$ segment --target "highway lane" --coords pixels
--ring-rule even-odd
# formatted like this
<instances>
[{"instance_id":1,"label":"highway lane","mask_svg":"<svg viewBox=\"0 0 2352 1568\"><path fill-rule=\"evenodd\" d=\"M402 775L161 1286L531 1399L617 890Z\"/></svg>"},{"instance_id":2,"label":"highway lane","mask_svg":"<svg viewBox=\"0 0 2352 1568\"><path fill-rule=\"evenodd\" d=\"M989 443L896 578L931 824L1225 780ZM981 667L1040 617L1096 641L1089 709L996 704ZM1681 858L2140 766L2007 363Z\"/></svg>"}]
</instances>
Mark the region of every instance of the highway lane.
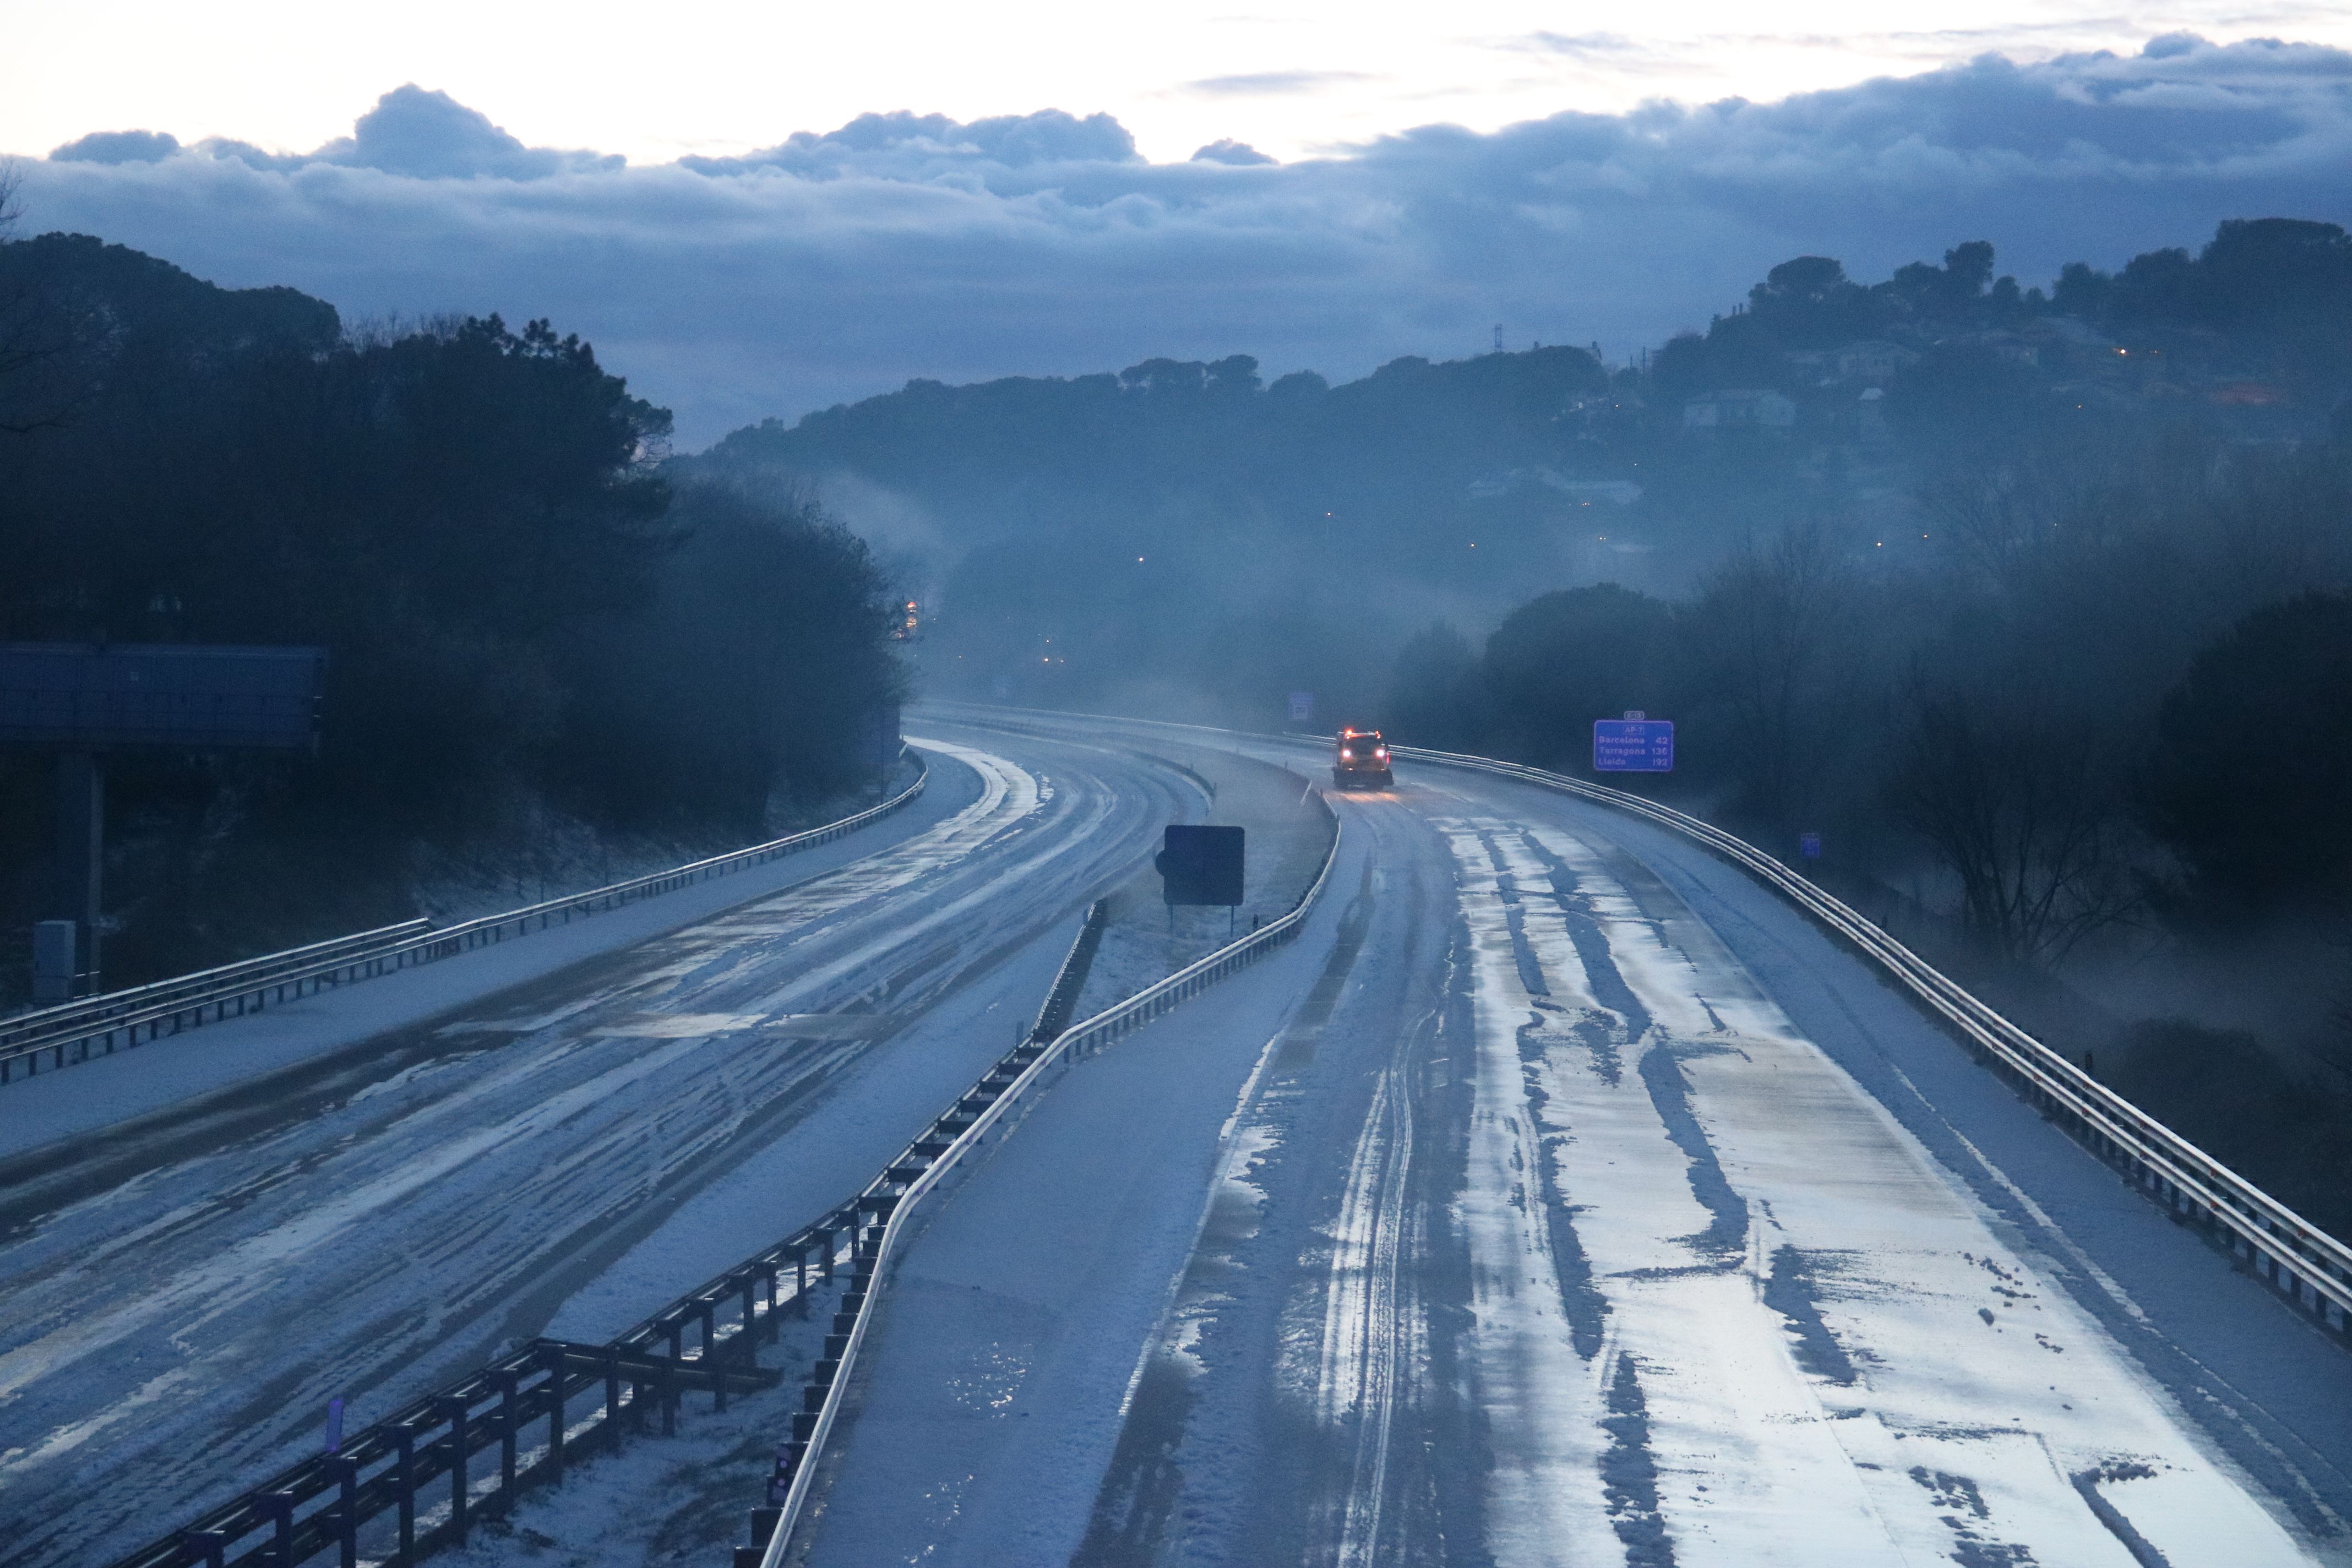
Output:
<instances>
[{"instance_id":1,"label":"highway lane","mask_svg":"<svg viewBox=\"0 0 2352 1568\"><path fill-rule=\"evenodd\" d=\"M1352 860L1298 947L1087 1063L931 1217L881 1328L808 1560L827 1568L871 1563L2261 1563L2347 1560L2352 1360L2024 1107L1864 965L1736 870L1654 827L1570 798L1473 774L1419 768L1392 795L1343 799ZM1121 1142L1143 1105L1156 1123L1147 1141Z\"/></svg>"},{"instance_id":2,"label":"highway lane","mask_svg":"<svg viewBox=\"0 0 2352 1568\"><path fill-rule=\"evenodd\" d=\"M970 805L906 841L675 932L388 1037L315 1070L244 1087L218 1137L191 1141L163 1118L46 1150L44 1172L9 1193L0 1269L0 1525L16 1564L86 1563L130 1548L308 1449L331 1396L346 1397L355 1426L545 1327L580 1296L616 1327L701 1278L634 1279L624 1300L604 1277L715 1180L778 1147L810 1151L756 1239L770 1241L861 1182L1026 1025L1076 910L1139 863L1165 821L1200 814L1200 793L1178 773L1111 747L1028 741L1018 763L940 728L933 765L976 774ZM105 1073L136 1071L147 1051L73 1069L100 1092Z\"/></svg>"}]
</instances>

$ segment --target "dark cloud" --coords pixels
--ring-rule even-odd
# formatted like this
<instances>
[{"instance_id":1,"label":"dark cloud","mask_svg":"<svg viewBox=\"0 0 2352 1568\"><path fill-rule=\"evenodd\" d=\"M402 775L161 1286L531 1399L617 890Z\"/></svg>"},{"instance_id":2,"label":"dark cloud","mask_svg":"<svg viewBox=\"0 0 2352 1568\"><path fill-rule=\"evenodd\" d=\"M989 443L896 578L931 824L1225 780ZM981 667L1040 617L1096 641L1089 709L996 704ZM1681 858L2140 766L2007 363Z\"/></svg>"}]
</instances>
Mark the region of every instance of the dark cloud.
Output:
<instances>
[{"instance_id":1,"label":"dark cloud","mask_svg":"<svg viewBox=\"0 0 2352 1568\"><path fill-rule=\"evenodd\" d=\"M389 93L355 123L353 137L331 142L312 156L318 160L423 178L490 176L531 180L582 167L619 167L624 160L586 153L529 148L478 111L458 104L446 94L408 84Z\"/></svg>"},{"instance_id":2,"label":"dark cloud","mask_svg":"<svg viewBox=\"0 0 2352 1568\"><path fill-rule=\"evenodd\" d=\"M1247 143L1231 139L1222 139L1197 149L1192 155L1192 162L1208 162L1237 166L1274 164L1277 161Z\"/></svg>"},{"instance_id":3,"label":"dark cloud","mask_svg":"<svg viewBox=\"0 0 2352 1568\"><path fill-rule=\"evenodd\" d=\"M443 96L403 89L342 142L294 159L222 149L127 163L62 157L23 164L27 229L78 228L152 251L226 284L288 282L332 300L350 316L498 310L583 331L645 394L676 407L688 446L762 416L784 416L924 376L953 381L1254 353L1271 376L1303 366L1347 377L1402 353L1445 357L1476 350L1499 321L1511 342L1601 342L1618 354L1726 309L1772 265L1798 254L1834 255L1865 279L1970 238L1994 241L2001 270L2043 283L2072 258L2113 267L2142 249L2201 243L2221 218L2276 215L2352 221L2343 171L2352 165L2352 55L2315 46L2166 39L2136 55L2086 54L2024 67L1999 58L1766 104L1653 105L1625 115L1563 114L1486 134L1429 126L1322 159L1234 168L1231 156L1150 164L1114 120L1050 112L961 123L939 116L878 113L748 156L646 167L528 147Z\"/></svg>"},{"instance_id":4,"label":"dark cloud","mask_svg":"<svg viewBox=\"0 0 2352 1568\"><path fill-rule=\"evenodd\" d=\"M1222 96L1275 96L1314 92L1336 85L1375 79L1362 72L1296 70L1221 76L1185 83L1185 89L1195 93Z\"/></svg>"},{"instance_id":5,"label":"dark cloud","mask_svg":"<svg viewBox=\"0 0 2352 1568\"><path fill-rule=\"evenodd\" d=\"M244 142L208 139L200 149L215 157L234 158L259 169L290 171L319 163L365 169L423 179L491 177L513 180L541 179L569 172L620 169L626 162L621 156L529 147L478 111L460 104L445 93L407 84L383 95L374 108L356 121L352 136L338 139L307 154L272 154Z\"/></svg>"},{"instance_id":6,"label":"dark cloud","mask_svg":"<svg viewBox=\"0 0 2352 1568\"><path fill-rule=\"evenodd\" d=\"M158 162L181 150L177 139L167 133L142 131L92 132L50 152L49 159L59 162L83 162L108 164Z\"/></svg>"}]
</instances>

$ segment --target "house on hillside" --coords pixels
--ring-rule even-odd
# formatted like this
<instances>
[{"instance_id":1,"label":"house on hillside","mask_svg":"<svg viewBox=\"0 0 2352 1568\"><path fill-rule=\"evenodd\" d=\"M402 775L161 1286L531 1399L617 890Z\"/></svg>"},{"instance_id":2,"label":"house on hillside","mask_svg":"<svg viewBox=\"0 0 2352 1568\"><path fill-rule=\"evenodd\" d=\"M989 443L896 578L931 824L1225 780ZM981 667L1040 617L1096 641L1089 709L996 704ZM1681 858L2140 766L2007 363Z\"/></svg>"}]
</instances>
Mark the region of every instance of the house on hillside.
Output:
<instances>
[{"instance_id":1,"label":"house on hillside","mask_svg":"<svg viewBox=\"0 0 2352 1568\"><path fill-rule=\"evenodd\" d=\"M1880 340L1863 340L1845 344L1835 351L1832 357L1838 379L1884 385L1904 368L1919 362L1919 353L1902 345Z\"/></svg>"},{"instance_id":2,"label":"house on hillside","mask_svg":"<svg viewBox=\"0 0 2352 1568\"><path fill-rule=\"evenodd\" d=\"M1781 394L1771 390L1728 390L1710 393L1685 402L1683 425L1687 431L1713 432L1728 429L1790 430L1797 422L1796 404Z\"/></svg>"}]
</instances>

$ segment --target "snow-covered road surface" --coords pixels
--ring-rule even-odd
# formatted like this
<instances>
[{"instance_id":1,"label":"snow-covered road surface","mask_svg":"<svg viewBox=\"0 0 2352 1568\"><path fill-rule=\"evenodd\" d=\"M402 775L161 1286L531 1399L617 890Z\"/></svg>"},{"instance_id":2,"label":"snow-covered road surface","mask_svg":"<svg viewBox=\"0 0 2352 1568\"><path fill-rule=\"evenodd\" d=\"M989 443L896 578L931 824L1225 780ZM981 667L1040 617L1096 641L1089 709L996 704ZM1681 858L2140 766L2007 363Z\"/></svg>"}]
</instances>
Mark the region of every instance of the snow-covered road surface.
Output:
<instances>
[{"instance_id":1,"label":"snow-covered road surface","mask_svg":"<svg viewBox=\"0 0 2352 1568\"><path fill-rule=\"evenodd\" d=\"M1496 1276L1524 1264L1517 1289L1474 1298L1474 1344L1501 1341L1505 1361L1532 1339L1552 1341L1536 1421L1583 1440L1591 1458L1567 1473L1519 1473L1498 1459L1487 1533L1498 1564L1544 1564L1570 1541L1586 1561L1610 1532L1631 1552L1664 1542L1684 1563L1885 1563L1975 1557L2130 1567L2132 1535L2172 1562L2297 1563L2306 1560L2228 1468L2203 1454L2178 1411L2084 1311L2043 1281L1952 1178L1790 1023L1686 908L1633 899L1601 851L1576 836L1491 818L1433 818L1454 858L1471 955L1478 1069L1474 1126L1525 1126L1512 1151L1513 1214L1567 1212L1576 1258L1553 1256L1539 1223L1483 1227L1472 1248ZM1600 1353L1576 1366L1575 1326L1558 1303L1598 1294ZM1601 1479L1632 1434L1646 1459L1610 1494Z\"/></svg>"},{"instance_id":2,"label":"snow-covered road surface","mask_svg":"<svg viewBox=\"0 0 2352 1568\"><path fill-rule=\"evenodd\" d=\"M898 845L684 929L393 1035L292 1078L247 1085L209 1137L156 1117L55 1146L0 1201L0 1522L12 1564L89 1563L130 1548L308 1449L329 1397L345 1397L355 1426L563 1318L609 1333L702 1278L696 1243L661 1247L665 1221L748 1165L768 1171L774 1211L698 1228L731 1248L709 1268L783 1234L860 1183L1024 1027L1066 934L1050 929L1146 855L1160 824L1202 804L1181 776L1099 748L1029 743L1024 765L953 741L921 741L938 765L977 775L966 806ZM76 1069L96 1094L109 1073L136 1073L161 1046ZM1016 1001L996 982L1009 973L1027 981Z\"/></svg>"},{"instance_id":3,"label":"snow-covered road surface","mask_svg":"<svg viewBox=\"0 0 2352 1568\"><path fill-rule=\"evenodd\" d=\"M1510 781L1428 768L1340 805L1349 827L1328 891L1296 943L1065 1073L929 1207L892 1282L800 1552L814 1563L2200 1564L2352 1562L2352 1358L2038 1118L1870 969L1738 870L1654 826ZM331 1395L362 1422L533 1332L600 1340L843 1195L997 1055L1034 1007L1083 900L1134 868L1163 822L1202 807L1182 778L1141 758L1153 731L1024 715L1013 732L936 710L919 722L964 793L897 845L669 932L214 1098L55 1144L0 1195L0 1519L12 1564L101 1563L305 1450ZM646 1560L635 1516L661 1517L659 1461L614 1465L657 1500L570 1540L560 1510L533 1506L555 1549L515 1540L511 1560L607 1566ZM94 1091L160 1058L142 1051L76 1069ZM756 1501L765 1446L752 1434L729 1450ZM728 1495L728 1477L697 1476L698 1508Z\"/></svg>"},{"instance_id":4,"label":"snow-covered road surface","mask_svg":"<svg viewBox=\"0 0 2352 1568\"><path fill-rule=\"evenodd\" d=\"M1389 795L1345 799L1349 846L1325 908L1293 950L1087 1062L935 1211L893 1287L805 1552L814 1563L1667 1563L2260 1564L2352 1561L2352 1358L2037 1117L1863 964L1738 871L1650 825L1511 782L1423 768Z\"/></svg>"}]
</instances>

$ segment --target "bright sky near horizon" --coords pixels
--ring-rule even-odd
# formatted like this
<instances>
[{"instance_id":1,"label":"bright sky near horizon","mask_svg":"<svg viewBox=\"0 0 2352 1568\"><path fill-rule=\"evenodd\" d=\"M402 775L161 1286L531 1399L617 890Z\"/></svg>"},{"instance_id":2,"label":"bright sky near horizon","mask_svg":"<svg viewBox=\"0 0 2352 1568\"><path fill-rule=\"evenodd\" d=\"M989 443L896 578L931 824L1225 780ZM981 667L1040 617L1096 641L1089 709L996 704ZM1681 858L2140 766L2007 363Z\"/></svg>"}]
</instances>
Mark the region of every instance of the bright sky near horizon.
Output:
<instances>
[{"instance_id":1,"label":"bright sky near horizon","mask_svg":"<svg viewBox=\"0 0 2352 1568\"><path fill-rule=\"evenodd\" d=\"M162 130L187 142L215 134L296 153L340 137L386 89L412 80L481 110L527 144L622 153L636 163L766 148L795 131L827 131L866 110L940 111L960 120L1052 108L1116 115L1152 161L1181 160L1204 142L1233 137L1284 160L1434 121L1486 130L1571 109L1619 112L1648 99L1768 100L1882 75L1907 75L1994 49L2021 61L2099 47L2128 52L2168 31L2193 31L2220 43L2263 36L2352 46L2352 7L2297 0L1787 0L1770 8L1717 0L1653 0L1639 9L1527 0L1455 0L1444 7L1200 0L1147 7L1047 0L990 6L922 0L876 8L679 0L660 8L585 0L562 7L479 0L365 0L323 7L313 0L87 0L73 5L12 5L0 75L0 152L37 156L92 131Z\"/></svg>"}]
</instances>

